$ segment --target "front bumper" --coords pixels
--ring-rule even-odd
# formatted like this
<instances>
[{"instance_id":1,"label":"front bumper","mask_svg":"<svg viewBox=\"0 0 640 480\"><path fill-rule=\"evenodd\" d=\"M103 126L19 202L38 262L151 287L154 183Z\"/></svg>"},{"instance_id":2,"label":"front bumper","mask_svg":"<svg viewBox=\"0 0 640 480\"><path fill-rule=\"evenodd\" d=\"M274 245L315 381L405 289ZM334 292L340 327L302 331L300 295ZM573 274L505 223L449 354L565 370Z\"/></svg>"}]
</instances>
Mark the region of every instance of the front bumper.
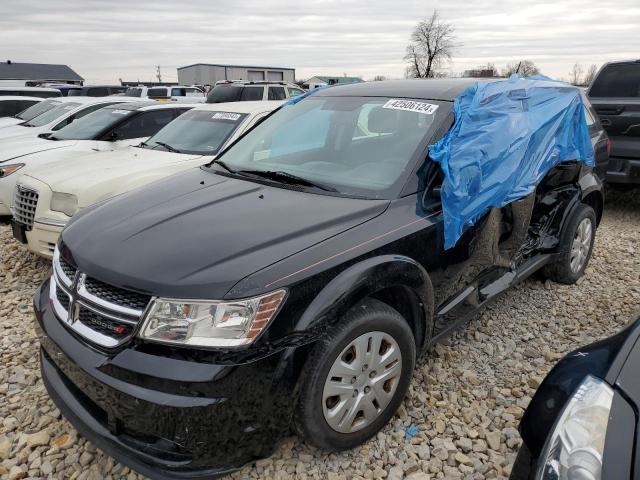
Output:
<instances>
[{"instance_id":1,"label":"front bumper","mask_svg":"<svg viewBox=\"0 0 640 480\"><path fill-rule=\"evenodd\" d=\"M632 159L620 157L611 157L609 163L606 174L606 181L610 183L623 184L636 184L640 185L640 159Z\"/></svg>"},{"instance_id":2,"label":"front bumper","mask_svg":"<svg viewBox=\"0 0 640 480\"><path fill-rule=\"evenodd\" d=\"M288 433L294 401L292 382L285 378L284 354L277 353L251 363L217 365L191 359L174 351L173 356L147 352L135 346L109 353L94 349L75 336L54 315L47 293L49 286L47 280L34 297L36 330L41 342L41 366L43 381L54 403L80 433L118 461L149 477L162 479L209 478L228 473L251 461L270 455L279 439Z\"/></svg>"}]
</instances>

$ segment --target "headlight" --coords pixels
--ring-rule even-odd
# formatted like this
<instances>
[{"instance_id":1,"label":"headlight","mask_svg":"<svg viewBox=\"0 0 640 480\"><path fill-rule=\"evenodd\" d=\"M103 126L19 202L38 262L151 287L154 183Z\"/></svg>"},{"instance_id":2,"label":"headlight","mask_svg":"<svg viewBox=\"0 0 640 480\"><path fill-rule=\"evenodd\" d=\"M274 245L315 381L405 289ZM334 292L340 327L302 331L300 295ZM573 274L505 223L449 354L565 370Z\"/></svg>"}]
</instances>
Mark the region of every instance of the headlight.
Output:
<instances>
[{"instance_id":1,"label":"headlight","mask_svg":"<svg viewBox=\"0 0 640 480\"><path fill-rule=\"evenodd\" d=\"M50 205L50 210L60 212L70 217L76 213L78 209L78 200L76 196L72 194L63 193L57 192L53 192L53 193Z\"/></svg>"},{"instance_id":2,"label":"headlight","mask_svg":"<svg viewBox=\"0 0 640 480\"><path fill-rule=\"evenodd\" d=\"M603 381L589 375L580 385L564 409L544 447L539 463L540 467L536 480L601 480L602 459L608 422L613 396L613 390Z\"/></svg>"},{"instance_id":3,"label":"headlight","mask_svg":"<svg viewBox=\"0 0 640 480\"><path fill-rule=\"evenodd\" d=\"M165 343L192 346L217 347L232 347L250 344L267 326L277 311L285 296L284 289L266 295L244 300L226 302L218 301L194 301L165 299L161 298L154 301L146 317L139 336L145 339Z\"/></svg>"},{"instance_id":4,"label":"headlight","mask_svg":"<svg viewBox=\"0 0 640 480\"><path fill-rule=\"evenodd\" d=\"M14 173L20 169L25 165L23 164L11 164L13 165L8 165L0 166L0 178L4 178Z\"/></svg>"}]
</instances>

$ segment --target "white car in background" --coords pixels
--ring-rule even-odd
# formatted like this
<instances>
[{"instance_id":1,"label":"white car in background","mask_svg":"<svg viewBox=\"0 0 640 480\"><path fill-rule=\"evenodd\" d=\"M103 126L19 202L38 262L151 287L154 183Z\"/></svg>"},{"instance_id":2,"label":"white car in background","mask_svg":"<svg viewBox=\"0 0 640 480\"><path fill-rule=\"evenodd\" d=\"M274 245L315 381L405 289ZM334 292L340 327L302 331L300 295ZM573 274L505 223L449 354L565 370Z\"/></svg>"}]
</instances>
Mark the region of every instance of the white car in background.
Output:
<instances>
[{"instance_id":1,"label":"white car in background","mask_svg":"<svg viewBox=\"0 0 640 480\"><path fill-rule=\"evenodd\" d=\"M27 245L29 250L46 257L52 257L58 237L68 221L78 210L121 194L168 176L211 162L219 152L283 103L266 101L203 105L186 112L138 147L132 147L110 152L99 152L59 161L54 164L45 165L19 177L14 191L12 209L13 216L12 225L14 237Z\"/></svg>"},{"instance_id":2,"label":"white car in background","mask_svg":"<svg viewBox=\"0 0 640 480\"><path fill-rule=\"evenodd\" d=\"M102 151L110 151L140 143L156 133L166 125L196 105L180 104L167 104L148 101L119 103L104 107L81 118L58 131L33 138L15 137L0 140L0 216L11 216L10 205L18 174L25 174L43 165L69 159L86 157L87 153Z\"/></svg>"},{"instance_id":3,"label":"white car in background","mask_svg":"<svg viewBox=\"0 0 640 480\"><path fill-rule=\"evenodd\" d=\"M146 98L158 101L187 102L190 103L204 103L206 99L205 93L197 87L181 86L164 86L148 87L144 86L130 87L127 89L124 95L129 97Z\"/></svg>"},{"instance_id":4,"label":"white car in background","mask_svg":"<svg viewBox=\"0 0 640 480\"><path fill-rule=\"evenodd\" d=\"M29 107L13 116L0 117L0 129L4 127L15 125L28 121L42 114L60 104L60 99L40 99L41 101ZM14 97L6 97L9 98L23 98L16 96Z\"/></svg>"},{"instance_id":5,"label":"white car in background","mask_svg":"<svg viewBox=\"0 0 640 480\"><path fill-rule=\"evenodd\" d=\"M17 124L0 128L0 139L21 136L34 138L41 134L54 132L59 130L88 114L111 104L129 102L134 101L130 98L122 97L59 97L59 103L49 110L27 121ZM0 153L2 152L2 143L0 140Z\"/></svg>"},{"instance_id":6,"label":"white car in background","mask_svg":"<svg viewBox=\"0 0 640 480\"><path fill-rule=\"evenodd\" d=\"M23 111L34 105L43 101L43 98L38 97L20 96L4 96L0 95L0 118L5 117L13 117Z\"/></svg>"}]
</instances>

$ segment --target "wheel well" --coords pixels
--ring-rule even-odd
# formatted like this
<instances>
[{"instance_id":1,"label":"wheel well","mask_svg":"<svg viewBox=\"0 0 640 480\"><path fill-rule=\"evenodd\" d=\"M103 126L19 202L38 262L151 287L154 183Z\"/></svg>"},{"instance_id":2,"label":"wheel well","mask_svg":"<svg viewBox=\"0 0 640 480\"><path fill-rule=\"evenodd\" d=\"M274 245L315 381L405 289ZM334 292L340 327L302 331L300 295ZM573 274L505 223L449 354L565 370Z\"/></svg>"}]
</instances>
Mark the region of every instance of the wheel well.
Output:
<instances>
[{"instance_id":1,"label":"wheel well","mask_svg":"<svg viewBox=\"0 0 640 480\"><path fill-rule=\"evenodd\" d=\"M385 303L399 312L406 320L409 324L412 330L418 350L423 347L425 340L425 336L424 307L420 301L419 297L408 287L404 286L391 286L377 291L369 296Z\"/></svg>"},{"instance_id":2,"label":"wheel well","mask_svg":"<svg viewBox=\"0 0 640 480\"><path fill-rule=\"evenodd\" d=\"M603 210L603 198L601 192L593 191L584 197L582 200L583 203L590 206L594 209L596 216L597 225L599 225L602 216Z\"/></svg>"}]
</instances>

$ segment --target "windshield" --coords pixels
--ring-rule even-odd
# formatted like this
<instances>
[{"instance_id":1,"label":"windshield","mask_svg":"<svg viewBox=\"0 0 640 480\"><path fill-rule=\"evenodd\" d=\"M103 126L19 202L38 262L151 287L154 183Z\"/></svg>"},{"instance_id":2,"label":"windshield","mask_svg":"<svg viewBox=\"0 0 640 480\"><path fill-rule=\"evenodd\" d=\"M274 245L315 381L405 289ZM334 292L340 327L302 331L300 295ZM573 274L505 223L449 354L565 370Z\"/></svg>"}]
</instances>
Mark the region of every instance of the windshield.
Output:
<instances>
[{"instance_id":1,"label":"windshield","mask_svg":"<svg viewBox=\"0 0 640 480\"><path fill-rule=\"evenodd\" d=\"M60 140L86 140L97 139L102 132L109 128L113 127L115 124L128 117L134 112L130 110L117 109L113 108L102 108L78 119L60 130L49 138Z\"/></svg>"},{"instance_id":2,"label":"windshield","mask_svg":"<svg viewBox=\"0 0 640 480\"><path fill-rule=\"evenodd\" d=\"M145 142L144 147L153 149L160 148L166 150L190 154L215 155L231 135L243 122L247 115L240 113L208 111L190 111L183 114L160 130L155 135Z\"/></svg>"},{"instance_id":3,"label":"windshield","mask_svg":"<svg viewBox=\"0 0 640 480\"><path fill-rule=\"evenodd\" d=\"M424 150L422 158L426 158L426 146L422 142L432 134L438 108L446 113L451 107L443 102L415 101L375 97L316 97L312 96L296 104L286 106L248 133L238 142L225 151L221 158L228 167L237 171L284 172L314 183L332 187L343 194L377 198L389 198L405 173L413 169L415 155L419 147Z\"/></svg>"},{"instance_id":4,"label":"windshield","mask_svg":"<svg viewBox=\"0 0 640 480\"><path fill-rule=\"evenodd\" d=\"M599 73L594 82L589 93L590 97L629 97L636 98L640 97L640 63L634 63L625 64L612 64L607 66Z\"/></svg>"},{"instance_id":5,"label":"windshield","mask_svg":"<svg viewBox=\"0 0 640 480\"><path fill-rule=\"evenodd\" d=\"M63 102L53 108L34 118L25 123L25 125L33 127L38 127L43 126L63 116L80 105L80 103L67 102Z\"/></svg>"},{"instance_id":6,"label":"windshield","mask_svg":"<svg viewBox=\"0 0 640 480\"><path fill-rule=\"evenodd\" d=\"M45 112L53 108L61 103L61 102L54 100L44 100L32 106L17 114L16 118L26 121L28 121Z\"/></svg>"}]
</instances>

